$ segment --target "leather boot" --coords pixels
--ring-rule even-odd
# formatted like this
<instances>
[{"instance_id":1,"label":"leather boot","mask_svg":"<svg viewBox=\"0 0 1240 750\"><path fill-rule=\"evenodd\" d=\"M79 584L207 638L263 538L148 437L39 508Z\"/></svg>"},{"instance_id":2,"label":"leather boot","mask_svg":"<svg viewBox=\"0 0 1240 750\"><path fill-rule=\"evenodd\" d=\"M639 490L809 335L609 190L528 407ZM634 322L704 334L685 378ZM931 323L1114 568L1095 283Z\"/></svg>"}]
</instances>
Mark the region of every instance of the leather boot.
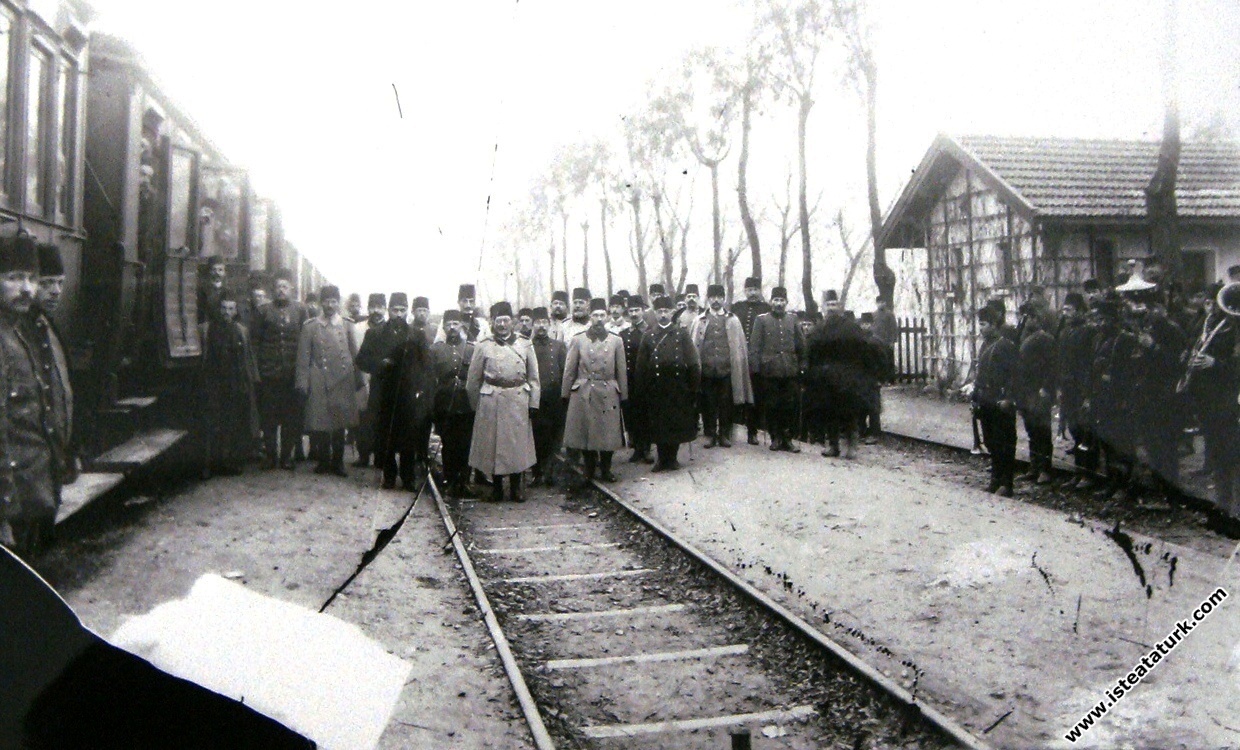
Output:
<instances>
[{"instance_id":1,"label":"leather boot","mask_svg":"<svg viewBox=\"0 0 1240 750\"><path fill-rule=\"evenodd\" d=\"M609 483L613 483L617 481L617 477L612 473L611 468L613 452L609 451L602 451L600 454L600 469L599 478L602 482Z\"/></svg>"},{"instance_id":2,"label":"leather boot","mask_svg":"<svg viewBox=\"0 0 1240 750\"><path fill-rule=\"evenodd\" d=\"M492 502L502 502L504 498L503 493L503 483L502 476L497 475L493 477L491 487L492 485L492 493L491 498Z\"/></svg>"},{"instance_id":3,"label":"leather boot","mask_svg":"<svg viewBox=\"0 0 1240 750\"><path fill-rule=\"evenodd\" d=\"M522 489L522 474L518 473L509 476L509 489L511 501L517 503L523 503L525 499Z\"/></svg>"}]
</instances>

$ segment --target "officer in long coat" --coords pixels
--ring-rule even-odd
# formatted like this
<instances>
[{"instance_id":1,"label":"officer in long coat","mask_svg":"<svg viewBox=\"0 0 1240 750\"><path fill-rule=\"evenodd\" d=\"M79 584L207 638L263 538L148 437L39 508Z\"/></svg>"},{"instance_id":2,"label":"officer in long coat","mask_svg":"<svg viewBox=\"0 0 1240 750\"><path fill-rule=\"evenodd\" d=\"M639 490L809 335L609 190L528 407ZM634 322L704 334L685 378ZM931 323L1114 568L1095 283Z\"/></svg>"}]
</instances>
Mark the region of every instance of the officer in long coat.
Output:
<instances>
[{"instance_id":1,"label":"officer in long coat","mask_svg":"<svg viewBox=\"0 0 1240 750\"><path fill-rule=\"evenodd\" d=\"M1013 381L1016 405L1024 423L1030 446L1030 469L1023 479L1040 484L1049 484L1053 447L1052 410L1054 400L1056 361L1056 345L1054 337L1042 328L1047 318L1041 309L1027 302L1021 305L1021 338Z\"/></svg>"},{"instance_id":2,"label":"officer in long coat","mask_svg":"<svg viewBox=\"0 0 1240 750\"><path fill-rule=\"evenodd\" d=\"M497 302L490 308L493 335L477 343L468 374L467 388L475 414L469 461L470 467L494 477L493 500L503 500L503 477L509 477L510 499L522 502L521 474L536 463L536 458L530 412L539 408L541 394L537 361L529 341L515 336L512 306L507 302Z\"/></svg>"},{"instance_id":3,"label":"officer in long coat","mask_svg":"<svg viewBox=\"0 0 1240 750\"><path fill-rule=\"evenodd\" d=\"M775 287L771 294L771 311L758 316L751 334L749 352L749 367L757 382L763 383L765 420L771 441L770 451L801 452L792 441L796 428L798 400L798 378L805 365L805 340L798 319L787 311L787 290L783 287Z\"/></svg>"},{"instance_id":4,"label":"officer in long coat","mask_svg":"<svg viewBox=\"0 0 1240 750\"><path fill-rule=\"evenodd\" d=\"M875 381L881 378L886 366L886 355L870 343L857 324L847 317L834 290L828 290L824 298L825 318L807 339L807 382L804 396L806 417L813 431L825 433L826 447L822 455L831 457L840 456L840 436L845 437L845 458L854 457L857 427L866 414Z\"/></svg>"},{"instance_id":5,"label":"officer in long coat","mask_svg":"<svg viewBox=\"0 0 1240 750\"><path fill-rule=\"evenodd\" d=\"M591 326L569 342L561 395L569 400L564 437L564 447L583 451L586 482L593 481L597 470L600 480L608 482L616 481L611 469L613 453L624 445L621 404L628 399L627 370L623 342L619 336L607 330L608 304L602 299L593 299L590 304Z\"/></svg>"},{"instance_id":6,"label":"officer in long coat","mask_svg":"<svg viewBox=\"0 0 1240 750\"><path fill-rule=\"evenodd\" d=\"M300 445L302 431L303 411L295 385L298 347L303 326L309 315L307 308L293 298L292 276L286 269L280 269L276 274L273 301L259 310L250 333L260 376L259 403L265 449L269 467L279 466L288 470L294 469L293 457L295 447Z\"/></svg>"},{"instance_id":7,"label":"officer in long coat","mask_svg":"<svg viewBox=\"0 0 1240 750\"><path fill-rule=\"evenodd\" d=\"M1094 430L1099 442L1101 457L1105 459L1108 484L1094 494L1100 499L1128 500L1132 481L1137 429L1134 420L1134 400L1137 395L1137 375L1135 368L1138 345L1136 338L1121 326L1119 303L1117 299L1105 298L1093 305L1099 326L1093 350L1088 408Z\"/></svg>"},{"instance_id":8,"label":"officer in long coat","mask_svg":"<svg viewBox=\"0 0 1240 750\"><path fill-rule=\"evenodd\" d=\"M474 412L466 386L470 366L476 344L467 341L462 332L462 316L458 310L447 310L442 317L442 329L445 333L445 340L436 342L431 347L435 384L433 422L436 433L440 436L443 470L448 494L457 497L465 497L470 470L468 463L474 420Z\"/></svg>"},{"instance_id":9,"label":"officer in long coat","mask_svg":"<svg viewBox=\"0 0 1240 750\"><path fill-rule=\"evenodd\" d=\"M71 381L69 363L62 337L52 317L59 305L65 279L65 271L58 247L49 243L38 243L37 248L40 269L35 303L31 308L29 340L34 347L39 363L42 380L47 387L47 393L55 430L55 448L54 465L57 481L61 484L70 484L77 479L77 466L73 442L74 393Z\"/></svg>"},{"instance_id":10,"label":"officer in long coat","mask_svg":"<svg viewBox=\"0 0 1240 750\"><path fill-rule=\"evenodd\" d=\"M408 338L411 328L406 316L408 309L408 295L403 292L392 292L388 299L387 319L368 328L361 340L356 361L359 370L373 379L377 380L383 377L384 370L392 365L392 355L395 349ZM375 427L365 431L367 452L373 452L377 465L382 466L381 458L389 453L385 442L389 434L389 430ZM365 410L374 416L369 420L376 426L380 421L379 415L381 392L372 382ZM364 466L363 459L359 451L358 464Z\"/></svg>"},{"instance_id":11,"label":"officer in long coat","mask_svg":"<svg viewBox=\"0 0 1240 750\"><path fill-rule=\"evenodd\" d=\"M0 542L27 559L37 553L51 535L60 498L54 467L55 444L51 409L34 347L23 332L23 324L30 312L37 291L38 259L35 244L28 236L0 238L0 396L0 496Z\"/></svg>"},{"instance_id":12,"label":"officer in long coat","mask_svg":"<svg viewBox=\"0 0 1240 750\"><path fill-rule=\"evenodd\" d=\"M371 403L375 398L375 389L371 381L373 373L362 366L364 353L367 348L367 341L371 334L371 330L380 328L385 324L387 303L384 293L371 293L368 297L366 318L355 326L355 333L360 337L361 343L356 364L362 372L363 388L358 392L359 400L359 426L356 437L356 446L358 457L353 466L366 467L370 465L371 457L374 453L376 405Z\"/></svg>"},{"instance_id":13,"label":"officer in long coat","mask_svg":"<svg viewBox=\"0 0 1240 750\"><path fill-rule=\"evenodd\" d=\"M435 376L431 351L423 329L410 325L404 339L385 358L377 376L379 396L375 427L378 438L375 444L383 446L378 461L383 470L382 488L393 489L398 473L404 489L415 490L415 482L427 466L435 389Z\"/></svg>"},{"instance_id":14,"label":"officer in long coat","mask_svg":"<svg viewBox=\"0 0 1240 750\"><path fill-rule=\"evenodd\" d=\"M207 421L208 444L206 473L214 472L227 475L239 474L259 432L259 424L255 389L259 377L247 331L238 320L237 300L226 291L220 299L220 312L210 318L204 340L201 376L202 409Z\"/></svg>"},{"instance_id":15,"label":"officer in long coat","mask_svg":"<svg viewBox=\"0 0 1240 750\"><path fill-rule=\"evenodd\" d=\"M561 391L567 357L566 343L551 336L552 323L546 307L538 307L531 311L533 330L531 343L536 356L541 387L540 406L532 420L537 462L533 470L532 486L543 484L553 487L554 481L550 464L550 459L560 445L565 423L565 409L561 395Z\"/></svg>"},{"instance_id":16,"label":"officer in long coat","mask_svg":"<svg viewBox=\"0 0 1240 750\"><path fill-rule=\"evenodd\" d=\"M971 396L986 448L991 457L991 480L987 491L1010 497L1014 480L1016 439L1016 408L1013 380L1018 354L1016 345L1002 331L1004 319L995 307L986 304L976 315L982 336L982 345L978 355L977 371Z\"/></svg>"},{"instance_id":17,"label":"officer in long coat","mask_svg":"<svg viewBox=\"0 0 1240 750\"><path fill-rule=\"evenodd\" d=\"M359 349L352 323L339 314L340 290L329 284L321 289L319 297L322 313L320 317L307 321L302 330L298 348L296 388L306 398L305 429L320 433L325 455L319 457L315 472L347 476L343 463L345 430L358 426L359 416L355 393L360 383L360 373L353 362Z\"/></svg>"},{"instance_id":18,"label":"officer in long coat","mask_svg":"<svg viewBox=\"0 0 1240 750\"><path fill-rule=\"evenodd\" d=\"M673 322L674 304L668 296L660 296L654 303L658 323L640 343L636 371L636 390L646 415L645 428L648 439L656 446L658 457L653 472L679 469L677 455L680 444L694 440L698 431L697 399L701 376L700 361L688 330Z\"/></svg>"},{"instance_id":19,"label":"officer in long coat","mask_svg":"<svg viewBox=\"0 0 1240 750\"><path fill-rule=\"evenodd\" d=\"M1098 467L1098 449L1083 405L1088 397L1093 345L1095 331L1086 318L1087 309L1084 297L1080 293L1072 292L1065 296L1060 318L1062 327L1058 337L1057 376L1059 396L1060 418L1074 442L1072 452L1077 474L1067 483L1066 488L1089 490L1094 486L1093 476Z\"/></svg>"},{"instance_id":20,"label":"officer in long coat","mask_svg":"<svg viewBox=\"0 0 1240 750\"><path fill-rule=\"evenodd\" d=\"M630 446L634 449L629 462L636 463L641 462L650 463L650 444L644 427L647 416L645 408L640 404L635 386L636 382L635 370L641 343L650 329L647 320L647 306L641 295L629 295L627 302L630 325L619 334L623 342L628 381L630 385L630 395L628 401L622 404L622 412Z\"/></svg>"}]
</instances>

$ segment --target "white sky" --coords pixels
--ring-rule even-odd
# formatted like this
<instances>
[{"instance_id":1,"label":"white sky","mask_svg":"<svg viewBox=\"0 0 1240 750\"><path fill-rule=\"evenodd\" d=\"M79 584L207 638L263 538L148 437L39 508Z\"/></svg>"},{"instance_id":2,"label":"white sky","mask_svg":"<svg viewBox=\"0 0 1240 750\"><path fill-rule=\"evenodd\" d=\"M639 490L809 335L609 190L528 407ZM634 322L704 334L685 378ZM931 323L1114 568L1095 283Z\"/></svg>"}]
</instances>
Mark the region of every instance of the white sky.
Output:
<instances>
[{"instance_id":1,"label":"white sky","mask_svg":"<svg viewBox=\"0 0 1240 750\"><path fill-rule=\"evenodd\" d=\"M286 0L222 0L176 12L166 0L92 0L101 15L96 27L129 37L173 96L234 161L250 169L260 190L280 204L288 237L347 291L405 291L431 296L434 308L452 306L457 282L474 281L485 230L488 245L503 242L499 225L559 144L613 132L641 100L647 81L695 45L735 43L743 27L742 14L725 0L520 0L459 0L431 3L355 0L345 5ZM880 201L889 206L937 132L1156 138L1161 128L1159 54L1164 26L1163 0L1045 0L1033 4L972 0L875 0L880 68ZM1220 110L1240 133L1240 4L1235 0L1180 0L1178 79L1186 132ZM825 72L810 123L810 191L824 193L824 213L845 205L851 225L863 228L864 152L861 109ZM785 106L769 103L752 144L753 201L760 212L783 187L795 124ZM709 196L696 202L691 280L704 282L709 258ZM620 286L636 285L626 250L627 223L609 233ZM577 284L580 268L580 229L570 231L570 283ZM737 234L734 192L723 193L728 242ZM774 279L774 236L764 227L765 278ZM830 254L819 258L818 286L837 281ZM590 267L596 294L603 275L600 261ZM735 151L725 166L729 186L735 171ZM393 85L399 93L404 119L398 115Z\"/></svg>"}]
</instances>

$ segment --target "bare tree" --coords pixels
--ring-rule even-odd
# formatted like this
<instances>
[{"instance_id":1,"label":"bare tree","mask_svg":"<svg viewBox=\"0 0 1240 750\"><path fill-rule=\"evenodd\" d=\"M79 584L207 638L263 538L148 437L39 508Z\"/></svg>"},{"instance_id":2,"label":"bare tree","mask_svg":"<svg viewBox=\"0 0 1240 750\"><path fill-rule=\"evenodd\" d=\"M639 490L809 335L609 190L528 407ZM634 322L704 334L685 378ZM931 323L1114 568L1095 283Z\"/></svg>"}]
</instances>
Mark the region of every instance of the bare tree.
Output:
<instances>
[{"instance_id":1,"label":"bare tree","mask_svg":"<svg viewBox=\"0 0 1240 750\"><path fill-rule=\"evenodd\" d=\"M846 306L849 292L857 272L866 256L868 248L872 246L872 239L862 244L860 248L854 248L853 232L849 230L845 222L843 210L839 209L833 222L838 231L840 243L845 262L845 276L839 291L839 299L841 306Z\"/></svg>"},{"instance_id":2,"label":"bare tree","mask_svg":"<svg viewBox=\"0 0 1240 750\"><path fill-rule=\"evenodd\" d=\"M775 96L791 101L797 108L798 201L803 270L802 289L806 310L812 312L817 309L812 287L812 257L810 236L806 157L806 141L808 118L814 104L813 87L818 62L832 28L825 8L820 0L764 0L759 20L760 32L771 52L770 74Z\"/></svg>"},{"instance_id":3,"label":"bare tree","mask_svg":"<svg viewBox=\"0 0 1240 750\"><path fill-rule=\"evenodd\" d=\"M1166 14L1164 50L1162 63L1163 73L1164 125L1156 168L1146 189L1146 201L1151 251L1161 261L1169 278L1174 280L1179 275L1182 265L1178 233L1178 212L1175 192L1181 152L1180 122L1174 77L1175 39L1177 20L1176 0L1166 0Z\"/></svg>"},{"instance_id":4,"label":"bare tree","mask_svg":"<svg viewBox=\"0 0 1240 750\"><path fill-rule=\"evenodd\" d=\"M792 191L792 174L789 170L785 185L785 194L782 199L777 195L772 195L771 202L775 207L779 215L778 224L771 223L779 228L780 248L777 286L786 286L786 271L788 254L792 238L796 236L801 230L802 225L800 220L792 215L794 205ZM811 218L818 213L823 194L820 190L814 202L806 214Z\"/></svg>"},{"instance_id":5,"label":"bare tree","mask_svg":"<svg viewBox=\"0 0 1240 750\"><path fill-rule=\"evenodd\" d=\"M668 290L675 288L673 281L677 241L686 242L691 209L694 178L683 179L690 171L684 167L684 138L668 107L655 105L655 96L651 95L648 104L625 120L625 136L627 154L636 176L636 184L643 186L642 193L648 197L653 215L653 222L662 256L661 280ZM686 211L684 197L686 193L690 196Z\"/></svg>"},{"instance_id":6,"label":"bare tree","mask_svg":"<svg viewBox=\"0 0 1240 750\"><path fill-rule=\"evenodd\" d=\"M874 51L872 29L866 17L866 0L831 0L832 23L840 32L846 56L845 78L863 102L865 107L867 140L866 157L867 194L870 218L870 236L873 249L873 277L880 296L889 301L894 293L896 278L886 259L885 248L879 246L878 238L882 225L882 212L879 200L877 180L877 111L878 69Z\"/></svg>"}]
</instances>

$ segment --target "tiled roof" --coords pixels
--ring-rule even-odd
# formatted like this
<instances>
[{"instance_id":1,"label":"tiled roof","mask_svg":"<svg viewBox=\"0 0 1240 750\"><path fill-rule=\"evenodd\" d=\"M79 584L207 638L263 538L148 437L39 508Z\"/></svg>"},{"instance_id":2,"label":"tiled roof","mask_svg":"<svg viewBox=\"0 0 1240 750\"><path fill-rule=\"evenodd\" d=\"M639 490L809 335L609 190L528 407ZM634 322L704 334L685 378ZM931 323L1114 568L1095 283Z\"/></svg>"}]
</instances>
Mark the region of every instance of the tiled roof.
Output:
<instances>
[{"instance_id":1,"label":"tiled roof","mask_svg":"<svg viewBox=\"0 0 1240 750\"><path fill-rule=\"evenodd\" d=\"M1146 213L1145 190L1156 168L1159 145L1158 141L1089 140L1021 137L971 136L953 139L961 148L1006 183L1042 216L1070 218L1103 217L1143 218ZM1177 213L1182 217L1209 218L1240 218L1240 143L1212 143L1183 142L1177 181Z\"/></svg>"}]
</instances>

